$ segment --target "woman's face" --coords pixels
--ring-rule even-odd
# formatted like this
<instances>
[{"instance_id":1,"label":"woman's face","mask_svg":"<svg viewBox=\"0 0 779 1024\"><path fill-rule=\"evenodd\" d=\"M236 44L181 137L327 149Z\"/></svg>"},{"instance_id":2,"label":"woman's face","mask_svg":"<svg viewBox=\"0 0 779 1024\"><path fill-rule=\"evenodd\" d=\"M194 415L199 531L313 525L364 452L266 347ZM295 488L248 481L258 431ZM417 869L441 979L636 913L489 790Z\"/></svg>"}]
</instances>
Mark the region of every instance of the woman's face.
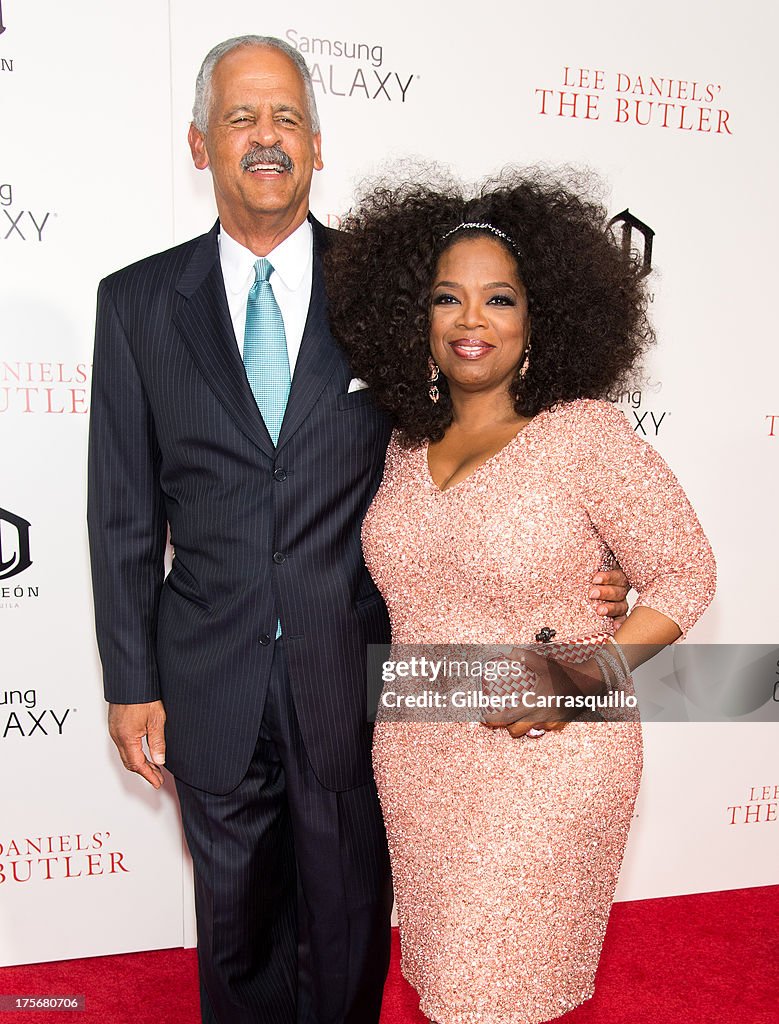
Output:
<instances>
[{"instance_id":1,"label":"woman's face","mask_svg":"<svg viewBox=\"0 0 779 1024\"><path fill-rule=\"evenodd\" d=\"M465 237L443 252L436 269L431 296L430 345L432 355L449 383L450 391L506 390L521 364L529 336L530 326L525 289L519 278L515 260L499 241L486 235Z\"/></svg>"}]
</instances>

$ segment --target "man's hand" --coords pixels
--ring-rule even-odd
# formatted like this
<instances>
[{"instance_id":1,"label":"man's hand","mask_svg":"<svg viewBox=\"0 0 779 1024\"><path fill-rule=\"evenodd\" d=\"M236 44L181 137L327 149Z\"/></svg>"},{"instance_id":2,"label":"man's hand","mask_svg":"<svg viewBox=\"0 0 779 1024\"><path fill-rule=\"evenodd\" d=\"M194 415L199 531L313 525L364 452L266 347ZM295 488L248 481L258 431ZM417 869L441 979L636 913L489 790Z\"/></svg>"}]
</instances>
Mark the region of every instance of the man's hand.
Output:
<instances>
[{"instance_id":1,"label":"man's hand","mask_svg":"<svg viewBox=\"0 0 779 1024\"><path fill-rule=\"evenodd\" d=\"M131 704L109 704L108 718L109 732L118 750L125 768L140 775L157 790L163 785L163 776L159 766L165 763L165 749L164 728L166 717L162 701L158 700L149 703ZM142 741L146 737L150 759L145 756Z\"/></svg>"},{"instance_id":2,"label":"man's hand","mask_svg":"<svg viewBox=\"0 0 779 1024\"><path fill-rule=\"evenodd\" d=\"M619 628L626 619L628 608L626 597L629 587L628 581L621 568L617 567L611 571L599 572L593 577L592 586L587 596L595 602L597 614L612 617L615 621L615 630Z\"/></svg>"}]
</instances>

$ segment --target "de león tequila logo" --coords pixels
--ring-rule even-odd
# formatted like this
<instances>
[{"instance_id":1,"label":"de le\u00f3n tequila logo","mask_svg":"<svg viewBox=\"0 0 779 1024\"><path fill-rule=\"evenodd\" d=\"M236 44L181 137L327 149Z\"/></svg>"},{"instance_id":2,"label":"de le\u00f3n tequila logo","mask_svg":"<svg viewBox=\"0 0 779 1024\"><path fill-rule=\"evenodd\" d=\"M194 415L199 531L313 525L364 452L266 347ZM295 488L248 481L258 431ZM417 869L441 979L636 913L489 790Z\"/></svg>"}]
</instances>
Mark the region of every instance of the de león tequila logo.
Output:
<instances>
[{"instance_id":1,"label":"de le\u00f3n tequila logo","mask_svg":"<svg viewBox=\"0 0 779 1024\"><path fill-rule=\"evenodd\" d=\"M31 566L29 530L31 525L29 521L7 510L0 508L0 580L16 576Z\"/></svg>"}]
</instances>

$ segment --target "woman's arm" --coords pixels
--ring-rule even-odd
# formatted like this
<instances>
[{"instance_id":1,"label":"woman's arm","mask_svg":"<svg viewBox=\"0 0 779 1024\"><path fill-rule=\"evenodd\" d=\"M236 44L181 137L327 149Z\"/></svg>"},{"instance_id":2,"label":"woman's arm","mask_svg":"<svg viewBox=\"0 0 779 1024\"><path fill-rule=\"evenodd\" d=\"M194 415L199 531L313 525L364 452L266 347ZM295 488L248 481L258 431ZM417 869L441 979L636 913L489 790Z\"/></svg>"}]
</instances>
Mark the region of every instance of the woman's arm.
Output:
<instances>
[{"instance_id":1,"label":"woman's arm","mask_svg":"<svg viewBox=\"0 0 779 1024\"><path fill-rule=\"evenodd\" d=\"M716 586L716 565L712 549L693 508L672 470L656 450L637 436L621 412L608 402L585 401L574 403L568 415L576 417L576 431L581 439L578 447L577 474L583 503L597 533L613 552L639 597L628 622L640 608L652 609L676 624L684 637L712 600ZM628 621L620 630L620 644L668 643L645 637L651 619L638 619L630 633L626 632Z\"/></svg>"},{"instance_id":2,"label":"woman's arm","mask_svg":"<svg viewBox=\"0 0 779 1024\"><path fill-rule=\"evenodd\" d=\"M716 584L716 566L712 550L697 516L677 479L658 452L637 437L626 419L610 402L582 401L571 404L569 427L577 439L573 486L579 492L594 527L618 560L639 597L616 639L631 671L686 634L712 600ZM611 640L603 648L610 658L592 659L580 666L551 662L532 652L525 652L526 663L539 677L537 692L565 694L602 694L619 681L624 665ZM513 736L523 735L531 728L561 728L566 722L534 722L524 718L507 727Z\"/></svg>"}]
</instances>

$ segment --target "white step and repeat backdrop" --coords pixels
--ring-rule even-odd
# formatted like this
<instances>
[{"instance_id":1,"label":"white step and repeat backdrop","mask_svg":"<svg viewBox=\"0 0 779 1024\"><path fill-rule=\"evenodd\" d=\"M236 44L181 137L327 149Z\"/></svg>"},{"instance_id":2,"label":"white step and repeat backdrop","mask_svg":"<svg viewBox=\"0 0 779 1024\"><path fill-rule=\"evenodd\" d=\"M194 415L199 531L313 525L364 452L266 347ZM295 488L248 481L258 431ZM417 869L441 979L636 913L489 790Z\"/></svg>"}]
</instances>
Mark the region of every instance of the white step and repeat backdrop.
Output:
<instances>
[{"instance_id":1,"label":"white step and repeat backdrop","mask_svg":"<svg viewBox=\"0 0 779 1024\"><path fill-rule=\"evenodd\" d=\"M654 315L659 337L645 384L622 396L621 406L638 433L660 449L686 486L715 548L720 571L716 603L691 637L699 643L771 643L777 638L779 397L776 317L777 162L774 97L762 70L772 64L779 17L771 5L660 1L627 15L618 0L531 6L499 1L481 14L468 0L451 0L445 9L399 0L386 10L350 0L331 5L303 0L262 8L250 0L137 0L129 5L90 0L0 1L0 632L0 771L0 964L13 964L193 943L191 881L171 782L158 794L122 770L107 736L92 626L84 516L85 460L95 288L99 279L116 268L206 230L215 217L209 176L191 167L186 140L194 77L204 53L218 40L246 32L280 35L310 62L322 115L325 170L316 177L312 206L319 218L336 226L359 178L399 156L436 160L472 179L510 162L573 162L593 167L608 181L607 205L640 252L652 240ZM631 899L779 883L779 773L775 726L746 722L648 726L645 777L618 895Z\"/></svg>"}]
</instances>

